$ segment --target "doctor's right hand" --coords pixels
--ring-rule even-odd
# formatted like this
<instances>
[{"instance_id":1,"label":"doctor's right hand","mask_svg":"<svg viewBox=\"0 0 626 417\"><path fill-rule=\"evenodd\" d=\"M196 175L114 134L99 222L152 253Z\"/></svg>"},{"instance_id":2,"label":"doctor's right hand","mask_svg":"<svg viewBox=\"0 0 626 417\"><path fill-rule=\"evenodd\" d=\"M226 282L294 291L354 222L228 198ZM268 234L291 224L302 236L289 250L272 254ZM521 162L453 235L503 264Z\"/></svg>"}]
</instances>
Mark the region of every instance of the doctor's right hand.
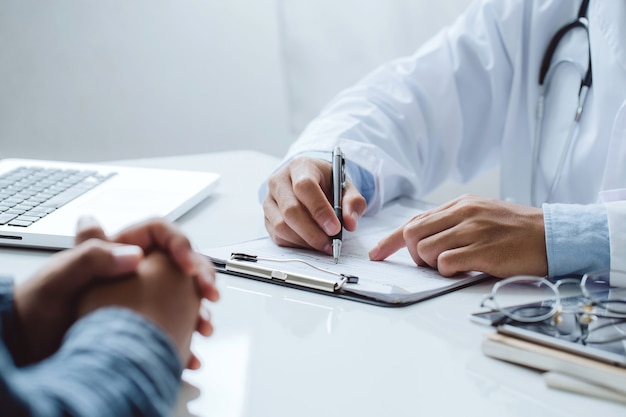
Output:
<instances>
[{"instance_id":1,"label":"doctor's right hand","mask_svg":"<svg viewBox=\"0 0 626 417\"><path fill-rule=\"evenodd\" d=\"M332 170L330 162L307 157L297 157L270 177L268 181L268 192L263 204L265 219L265 226L272 239L280 246L311 248L332 255L331 237L340 231L341 225L334 212L332 204ZM359 219L365 211L367 204L365 199L352 183L347 181L344 190L342 211L345 230L356 231Z\"/></svg>"}]
</instances>

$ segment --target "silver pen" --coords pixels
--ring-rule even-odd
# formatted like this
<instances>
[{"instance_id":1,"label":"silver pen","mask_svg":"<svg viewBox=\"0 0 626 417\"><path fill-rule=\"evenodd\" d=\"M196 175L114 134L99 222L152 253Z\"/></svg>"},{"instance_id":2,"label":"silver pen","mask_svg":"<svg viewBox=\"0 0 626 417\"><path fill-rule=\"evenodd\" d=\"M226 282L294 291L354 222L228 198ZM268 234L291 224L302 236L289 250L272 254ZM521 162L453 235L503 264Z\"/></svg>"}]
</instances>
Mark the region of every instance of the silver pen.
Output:
<instances>
[{"instance_id":1,"label":"silver pen","mask_svg":"<svg viewBox=\"0 0 626 417\"><path fill-rule=\"evenodd\" d=\"M332 170L333 192L333 205L335 213L341 225L341 227L338 233L332 237L333 256L335 264L338 262L341 250L342 242L343 221L342 210L342 202L343 190L345 186L345 158L340 148L336 146L333 151L332 156Z\"/></svg>"}]
</instances>

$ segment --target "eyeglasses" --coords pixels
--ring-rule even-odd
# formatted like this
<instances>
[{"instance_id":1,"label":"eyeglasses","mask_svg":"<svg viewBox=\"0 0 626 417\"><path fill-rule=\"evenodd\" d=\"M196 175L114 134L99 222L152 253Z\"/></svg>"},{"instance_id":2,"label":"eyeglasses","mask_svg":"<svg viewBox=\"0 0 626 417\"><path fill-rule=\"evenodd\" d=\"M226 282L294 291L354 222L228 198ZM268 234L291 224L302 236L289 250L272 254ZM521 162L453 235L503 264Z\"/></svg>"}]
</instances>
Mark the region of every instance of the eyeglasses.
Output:
<instances>
[{"instance_id":1,"label":"eyeglasses","mask_svg":"<svg viewBox=\"0 0 626 417\"><path fill-rule=\"evenodd\" d=\"M588 273L581 278L568 277L552 282L545 278L524 276L514 277L497 282L493 287L491 293L486 295L481 303L481 307L488 307L501 313L503 318L492 324L499 325L511 321L524 324L539 324L549 328L554 336L585 344L602 343L610 343L626 339L626 271L603 270Z\"/></svg>"}]
</instances>

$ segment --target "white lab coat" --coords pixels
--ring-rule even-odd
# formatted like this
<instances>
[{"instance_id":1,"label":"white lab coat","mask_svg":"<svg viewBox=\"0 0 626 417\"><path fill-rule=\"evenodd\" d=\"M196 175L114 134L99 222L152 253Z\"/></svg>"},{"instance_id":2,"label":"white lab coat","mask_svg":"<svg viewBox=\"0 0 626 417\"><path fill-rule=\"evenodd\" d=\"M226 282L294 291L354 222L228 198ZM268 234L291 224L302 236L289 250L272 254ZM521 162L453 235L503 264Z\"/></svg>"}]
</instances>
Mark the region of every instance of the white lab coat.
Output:
<instances>
[{"instance_id":1,"label":"white lab coat","mask_svg":"<svg viewBox=\"0 0 626 417\"><path fill-rule=\"evenodd\" d=\"M287 159L303 152L326 151L339 144L349 159L373 173L376 184L376 191L367 212L375 212L386 202L401 195L423 196L448 179L464 182L499 164L501 175L501 198L530 205L531 171L537 108L539 67L547 44L557 30L577 17L580 2L571 0L488 0L474 3L455 23L419 49L414 55L397 60L376 70L355 86L339 94L307 128L289 150ZM626 189L626 2L621 0L591 0L588 12L593 74L593 81L571 151L566 161L556 191L548 202L587 204L600 203L602 191ZM547 99L536 186L538 203L545 200L567 137L567 130L574 115L580 78L567 64L553 79ZM626 191L604 192L617 202L607 203L612 268L626 269ZM572 59L586 69L588 53L585 30L575 30L564 38L557 52L557 60Z\"/></svg>"}]
</instances>

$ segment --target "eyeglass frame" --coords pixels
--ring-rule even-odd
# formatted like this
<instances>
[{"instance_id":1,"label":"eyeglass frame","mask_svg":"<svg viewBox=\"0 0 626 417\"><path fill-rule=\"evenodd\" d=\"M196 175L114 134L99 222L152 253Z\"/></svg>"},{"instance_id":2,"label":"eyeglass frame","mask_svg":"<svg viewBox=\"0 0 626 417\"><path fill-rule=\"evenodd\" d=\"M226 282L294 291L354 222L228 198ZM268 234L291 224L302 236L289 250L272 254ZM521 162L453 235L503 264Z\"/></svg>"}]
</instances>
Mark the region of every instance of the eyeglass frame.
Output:
<instances>
[{"instance_id":1,"label":"eyeglass frame","mask_svg":"<svg viewBox=\"0 0 626 417\"><path fill-rule=\"evenodd\" d=\"M599 314L593 311L594 308L601 307L610 311L604 304L608 301L614 302L618 302L626 304L626 299L606 300L595 300L593 296L589 293L585 285L588 279L592 276L603 274L619 273L626 276L626 271L605 269L592 271L583 275L580 279L576 278L563 278L558 280L553 283L544 277L522 276L516 276L499 281L494 284L490 293L485 295L481 302L481 307L487 307L497 311L502 314L507 318L516 322L528 324L535 323L540 323L552 318L552 325L558 324L560 314L563 312L559 287L564 284L578 284L583 297L584 303L579 310L568 312L574 315L581 331L581 339L583 342L589 337L589 324L598 318L622 320L626 321L626 313L617 313L613 312L615 315L604 313ZM527 281L545 285L552 290L554 294L553 303L549 312L533 317L520 317L512 315L505 307L501 307L495 298L498 289L506 285L523 281ZM490 300L494 306L485 305ZM525 305L520 305L517 307L522 307ZM497 321L494 325L498 325Z\"/></svg>"}]
</instances>

